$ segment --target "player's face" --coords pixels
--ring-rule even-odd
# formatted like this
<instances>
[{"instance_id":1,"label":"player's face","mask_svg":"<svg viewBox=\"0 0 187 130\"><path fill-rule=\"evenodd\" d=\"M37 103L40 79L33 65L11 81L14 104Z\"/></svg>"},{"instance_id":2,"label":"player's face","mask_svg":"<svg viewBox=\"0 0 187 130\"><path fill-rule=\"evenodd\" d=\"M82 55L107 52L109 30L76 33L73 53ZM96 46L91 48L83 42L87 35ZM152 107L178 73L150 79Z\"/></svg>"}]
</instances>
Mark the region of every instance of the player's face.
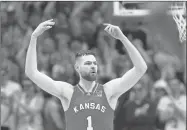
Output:
<instances>
[{"instance_id":1,"label":"player's face","mask_svg":"<svg viewBox=\"0 0 187 130\"><path fill-rule=\"evenodd\" d=\"M91 81L95 81L97 76L97 63L96 58L92 55L86 55L88 56L83 56L80 58L79 67L79 72L80 76L86 80Z\"/></svg>"}]
</instances>

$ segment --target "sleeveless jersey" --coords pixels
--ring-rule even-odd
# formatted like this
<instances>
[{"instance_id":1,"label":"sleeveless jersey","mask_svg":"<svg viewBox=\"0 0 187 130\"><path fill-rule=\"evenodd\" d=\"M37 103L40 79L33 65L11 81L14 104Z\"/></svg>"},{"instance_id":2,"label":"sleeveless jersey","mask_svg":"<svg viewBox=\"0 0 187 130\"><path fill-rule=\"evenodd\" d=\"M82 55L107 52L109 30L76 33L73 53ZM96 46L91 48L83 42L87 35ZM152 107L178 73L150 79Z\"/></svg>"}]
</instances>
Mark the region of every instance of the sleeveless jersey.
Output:
<instances>
[{"instance_id":1,"label":"sleeveless jersey","mask_svg":"<svg viewBox=\"0 0 187 130\"><path fill-rule=\"evenodd\" d=\"M113 130L113 126L114 110L110 107L104 91L103 86L97 83L96 84L91 93L87 93L80 85L76 85L71 99L70 105L67 111L65 111L66 125L66 130Z\"/></svg>"}]
</instances>

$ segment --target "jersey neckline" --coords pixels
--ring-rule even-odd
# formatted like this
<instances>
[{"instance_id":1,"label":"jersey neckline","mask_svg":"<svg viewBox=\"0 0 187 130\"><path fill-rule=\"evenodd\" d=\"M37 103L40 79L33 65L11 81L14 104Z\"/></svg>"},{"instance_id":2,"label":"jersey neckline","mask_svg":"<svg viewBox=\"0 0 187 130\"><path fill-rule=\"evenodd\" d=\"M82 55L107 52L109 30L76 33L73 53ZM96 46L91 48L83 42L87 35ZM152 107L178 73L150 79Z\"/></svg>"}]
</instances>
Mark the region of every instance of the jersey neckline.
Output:
<instances>
[{"instance_id":1,"label":"jersey neckline","mask_svg":"<svg viewBox=\"0 0 187 130\"><path fill-rule=\"evenodd\" d=\"M95 92L98 86L98 83L95 83L95 86L93 87L91 92L87 92L78 82L77 86L83 94L88 95L93 95Z\"/></svg>"}]
</instances>

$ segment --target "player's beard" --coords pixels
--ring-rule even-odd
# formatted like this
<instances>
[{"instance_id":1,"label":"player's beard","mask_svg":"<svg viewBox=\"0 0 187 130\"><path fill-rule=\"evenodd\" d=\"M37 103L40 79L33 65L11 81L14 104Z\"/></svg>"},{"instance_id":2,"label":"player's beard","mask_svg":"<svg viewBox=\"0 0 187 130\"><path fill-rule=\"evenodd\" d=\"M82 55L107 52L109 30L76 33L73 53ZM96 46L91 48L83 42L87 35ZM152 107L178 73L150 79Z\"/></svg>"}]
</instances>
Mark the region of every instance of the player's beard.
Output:
<instances>
[{"instance_id":1,"label":"player's beard","mask_svg":"<svg viewBox=\"0 0 187 130\"><path fill-rule=\"evenodd\" d=\"M88 81L95 81L97 77L97 73L94 73L96 74L83 72L80 74L82 78Z\"/></svg>"}]
</instances>

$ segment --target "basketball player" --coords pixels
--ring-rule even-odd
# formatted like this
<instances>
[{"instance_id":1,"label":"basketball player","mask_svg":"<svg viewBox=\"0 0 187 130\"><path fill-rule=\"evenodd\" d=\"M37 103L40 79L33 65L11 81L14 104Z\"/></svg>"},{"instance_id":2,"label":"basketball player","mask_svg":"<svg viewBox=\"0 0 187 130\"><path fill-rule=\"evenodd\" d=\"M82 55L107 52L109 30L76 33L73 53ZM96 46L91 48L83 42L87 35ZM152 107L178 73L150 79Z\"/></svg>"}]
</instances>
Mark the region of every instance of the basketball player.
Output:
<instances>
[{"instance_id":1,"label":"basketball player","mask_svg":"<svg viewBox=\"0 0 187 130\"><path fill-rule=\"evenodd\" d=\"M104 30L113 37L120 40L126 48L133 63L134 67L123 75L122 77L112 80L103 85L96 82L98 64L94 54L88 51L77 53L76 58L75 69L78 73L80 77L79 83L75 86L65 82L59 81L55 81L49 77L42 73L38 71L37 66L36 48L38 35L39 36L45 31L51 28L55 23L52 19L42 23L36 28L32 34L26 58L26 62L25 71L27 76L38 86L45 91L59 98L65 111L66 127L67 130L113 130L113 122L114 110L119 96L123 94L137 83L147 70L147 66L144 60L140 54L127 38L122 32L119 27L109 24L103 24L106 26Z\"/></svg>"}]
</instances>

